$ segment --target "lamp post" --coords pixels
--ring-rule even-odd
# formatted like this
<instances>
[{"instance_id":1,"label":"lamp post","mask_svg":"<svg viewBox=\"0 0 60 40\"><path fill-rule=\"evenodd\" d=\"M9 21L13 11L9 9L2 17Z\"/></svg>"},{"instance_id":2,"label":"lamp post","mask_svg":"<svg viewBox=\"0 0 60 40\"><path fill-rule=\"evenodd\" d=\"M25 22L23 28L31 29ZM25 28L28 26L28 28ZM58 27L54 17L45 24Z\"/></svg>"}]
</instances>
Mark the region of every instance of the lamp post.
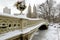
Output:
<instances>
[{"instance_id":1,"label":"lamp post","mask_svg":"<svg viewBox=\"0 0 60 40\"><path fill-rule=\"evenodd\" d=\"M25 0L24 1L20 1L22 2L18 1L16 2L15 5L18 10L21 11L20 15L24 14L22 12L26 9ZM22 18L21 20L21 30L23 33L23 31L22 28L23 30L22 25ZM23 35L22 33L20 38L21 40L25 40L23 39Z\"/></svg>"}]
</instances>

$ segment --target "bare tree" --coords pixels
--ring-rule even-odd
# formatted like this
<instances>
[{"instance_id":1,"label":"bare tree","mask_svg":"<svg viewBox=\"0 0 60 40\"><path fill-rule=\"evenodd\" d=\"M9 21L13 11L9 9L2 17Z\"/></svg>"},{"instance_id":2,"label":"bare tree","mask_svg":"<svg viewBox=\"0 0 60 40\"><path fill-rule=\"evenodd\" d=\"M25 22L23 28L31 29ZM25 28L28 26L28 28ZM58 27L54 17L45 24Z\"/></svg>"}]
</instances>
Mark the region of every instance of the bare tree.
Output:
<instances>
[{"instance_id":1,"label":"bare tree","mask_svg":"<svg viewBox=\"0 0 60 40\"><path fill-rule=\"evenodd\" d=\"M59 23L60 21L60 3L56 5L58 6L57 7L59 15L58 14L59 18Z\"/></svg>"},{"instance_id":2,"label":"bare tree","mask_svg":"<svg viewBox=\"0 0 60 40\"><path fill-rule=\"evenodd\" d=\"M43 4L39 5L39 7L38 11L42 13L44 18L47 18L45 17L49 14L47 14L48 12L48 8L47 10L48 5L47 7L45 3L41 3Z\"/></svg>"},{"instance_id":3,"label":"bare tree","mask_svg":"<svg viewBox=\"0 0 60 40\"><path fill-rule=\"evenodd\" d=\"M52 17L50 18L52 18L52 22L55 22L55 14L57 11L56 12L56 7L53 7L51 13Z\"/></svg>"},{"instance_id":4,"label":"bare tree","mask_svg":"<svg viewBox=\"0 0 60 40\"><path fill-rule=\"evenodd\" d=\"M45 18L48 19L49 23L50 22L51 12L54 5L55 1L51 0L47 0L46 2L41 4L40 6L39 4L39 10L38 11L42 13L43 13Z\"/></svg>"}]
</instances>

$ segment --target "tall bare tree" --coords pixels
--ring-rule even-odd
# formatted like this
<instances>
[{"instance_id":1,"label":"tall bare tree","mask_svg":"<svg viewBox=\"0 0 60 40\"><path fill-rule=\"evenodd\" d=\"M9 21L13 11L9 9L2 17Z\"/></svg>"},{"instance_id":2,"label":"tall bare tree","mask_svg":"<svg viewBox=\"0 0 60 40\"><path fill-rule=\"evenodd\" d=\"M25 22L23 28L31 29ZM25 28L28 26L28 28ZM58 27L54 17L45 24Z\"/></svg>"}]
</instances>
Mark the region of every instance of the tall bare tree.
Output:
<instances>
[{"instance_id":1,"label":"tall bare tree","mask_svg":"<svg viewBox=\"0 0 60 40\"><path fill-rule=\"evenodd\" d=\"M46 0L46 2L41 4L40 6L39 4L39 10L38 11L42 13L43 13L45 18L48 19L49 23L50 21L51 13L53 6L54 8L55 1L51 0Z\"/></svg>"},{"instance_id":2,"label":"tall bare tree","mask_svg":"<svg viewBox=\"0 0 60 40\"><path fill-rule=\"evenodd\" d=\"M57 7L59 15L58 14L59 18L59 22L60 20L60 3L56 5L58 6Z\"/></svg>"},{"instance_id":3,"label":"tall bare tree","mask_svg":"<svg viewBox=\"0 0 60 40\"><path fill-rule=\"evenodd\" d=\"M56 7L53 7L51 13L52 17L50 18L52 18L52 22L55 22L56 18L55 20L55 15L57 11L56 12Z\"/></svg>"}]
</instances>

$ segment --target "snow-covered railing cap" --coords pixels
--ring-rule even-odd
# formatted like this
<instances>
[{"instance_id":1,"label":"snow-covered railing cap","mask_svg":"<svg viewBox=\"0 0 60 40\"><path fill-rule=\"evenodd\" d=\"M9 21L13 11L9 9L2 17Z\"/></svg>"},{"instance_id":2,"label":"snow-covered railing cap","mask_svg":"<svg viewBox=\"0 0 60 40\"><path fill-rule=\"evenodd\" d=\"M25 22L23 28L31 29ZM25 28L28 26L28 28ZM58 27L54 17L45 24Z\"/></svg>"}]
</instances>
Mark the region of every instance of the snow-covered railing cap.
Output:
<instances>
[{"instance_id":1,"label":"snow-covered railing cap","mask_svg":"<svg viewBox=\"0 0 60 40\"><path fill-rule=\"evenodd\" d=\"M26 16L27 15L15 15L9 14L3 13L5 14L1 13L0 12L0 16L12 17L17 18L28 19Z\"/></svg>"}]
</instances>

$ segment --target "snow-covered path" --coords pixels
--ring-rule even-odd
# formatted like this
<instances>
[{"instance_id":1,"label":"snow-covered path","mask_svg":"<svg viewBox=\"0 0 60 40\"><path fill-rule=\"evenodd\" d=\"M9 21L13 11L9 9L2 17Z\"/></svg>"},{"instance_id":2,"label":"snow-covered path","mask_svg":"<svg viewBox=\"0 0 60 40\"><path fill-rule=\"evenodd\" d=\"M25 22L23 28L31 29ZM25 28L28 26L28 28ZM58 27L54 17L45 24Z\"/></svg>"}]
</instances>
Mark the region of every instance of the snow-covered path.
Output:
<instances>
[{"instance_id":1,"label":"snow-covered path","mask_svg":"<svg viewBox=\"0 0 60 40\"><path fill-rule=\"evenodd\" d=\"M56 24L52 25L50 25L48 30L46 30L40 31L39 29L39 31L35 33L35 35L32 40L60 40L60 28L58 28L60 25Z\"/></svg>"}]
</instances>

